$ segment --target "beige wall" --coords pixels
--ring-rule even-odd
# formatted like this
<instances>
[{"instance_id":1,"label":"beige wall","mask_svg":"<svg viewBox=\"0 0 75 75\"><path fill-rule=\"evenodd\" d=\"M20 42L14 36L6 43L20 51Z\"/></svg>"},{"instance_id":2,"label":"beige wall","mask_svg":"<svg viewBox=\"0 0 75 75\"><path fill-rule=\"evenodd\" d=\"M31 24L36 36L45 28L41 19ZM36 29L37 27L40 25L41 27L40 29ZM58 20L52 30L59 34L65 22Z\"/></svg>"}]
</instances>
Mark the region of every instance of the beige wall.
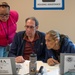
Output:
<instances>
[{"instance_id":1,"label":"beige wall","mask_svg":"<svg viewBox=\"0 0 75 75\"><path fill-rule=\"evenodd\" d=\"M11 7L11 9L16 10L17 10L19 14L19 18L17 31L19 31L24 30L24 26L25 22L24 22L26 18L30 16L34 16L38 19L40 24L39 25L39 30L42 31L46 32L52 29L58 30L60 33L63 33L69 36L74 43L75 41L75 27L74 29L75 25L75 0L64 0L65 2L65 9L63 10L35 10L33 9L34 1L35 0L0 0L1 1L5 1L9 3Z\"/></svg>"}]
</instances>

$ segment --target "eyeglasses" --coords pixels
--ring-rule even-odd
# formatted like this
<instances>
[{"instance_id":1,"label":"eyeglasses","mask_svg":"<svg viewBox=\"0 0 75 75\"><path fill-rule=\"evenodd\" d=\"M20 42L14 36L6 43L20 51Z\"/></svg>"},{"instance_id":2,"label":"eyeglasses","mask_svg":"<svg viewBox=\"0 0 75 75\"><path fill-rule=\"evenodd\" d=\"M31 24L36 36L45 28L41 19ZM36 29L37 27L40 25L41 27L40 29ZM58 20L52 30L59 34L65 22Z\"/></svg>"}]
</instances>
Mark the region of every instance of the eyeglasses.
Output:
<instances>
[{"instance_id":1,"label":"eyeglasses","mask_svg":"<svg viewBox=\"0 0 75 75\"><path fill-rule=\"evenodd\" d=\"M34 26L29 26L25 25L26 28L34 29L36 27Z\"/></svg>"},{"instance_id":2,"label":"eyeglasses","mask_svg":"<svg viewBox=\"0 0 75 75\"><path fill-rule=\"evenodd\" d=\"M7 17L9 17L9 14L0 14L1 19L2 18Z\"/></svg>"}]
</instances>

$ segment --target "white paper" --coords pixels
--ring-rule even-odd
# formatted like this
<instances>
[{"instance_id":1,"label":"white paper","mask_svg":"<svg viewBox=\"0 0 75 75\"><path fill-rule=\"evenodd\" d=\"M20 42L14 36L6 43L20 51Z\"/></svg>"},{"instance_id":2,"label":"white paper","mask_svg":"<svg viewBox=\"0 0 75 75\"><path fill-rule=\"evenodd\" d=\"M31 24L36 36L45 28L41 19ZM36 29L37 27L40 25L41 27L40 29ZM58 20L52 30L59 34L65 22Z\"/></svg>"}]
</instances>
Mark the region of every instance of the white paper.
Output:
<instances>
[{"instance_id":1,"label":"white paper","mask_svg":"<svg viewBox=\"0 0 75 75\"><path fill-rule=\"evenodd\" d=\"M48 73L44 74L45 75L47 74L48 75L52 74L53 75L58 75L59 73L59 65L51 66L50 66L46 63L41 62L43 61L37 61L37 72L39 70L40 66L42 66L48 71L46 72ZM19 70L19 73L18 74L22 75L30 73L29 72L29 63L30 61L29 60L25 60L25 62L23 63L16 63L19 64L23 67ZM54 74L54 72L55 72L55 73Z\"/></svg>"}]
</instances>

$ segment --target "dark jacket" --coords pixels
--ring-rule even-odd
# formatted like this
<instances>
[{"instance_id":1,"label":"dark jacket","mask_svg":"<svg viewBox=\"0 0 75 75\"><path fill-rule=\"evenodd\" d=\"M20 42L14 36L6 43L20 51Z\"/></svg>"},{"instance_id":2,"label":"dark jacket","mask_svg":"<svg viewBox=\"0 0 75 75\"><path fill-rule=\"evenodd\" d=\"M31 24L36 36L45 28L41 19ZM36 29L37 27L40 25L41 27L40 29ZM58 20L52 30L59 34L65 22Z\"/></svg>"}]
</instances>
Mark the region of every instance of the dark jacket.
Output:
<instances>
[{"instance_id":1,"label":"dark jacket","mask_svg":"<svg viewBox=\"0 0 75 75\"><path fill-rule=\"evenodd\" d=\"M60 36L60 44L59 55L60 57L60 53L75 53L75 46L69 38L65 36L61 35ZM53 58L57 60L59 59L56 57L56 51L52 49L48 50L46 50L46 55L45 62L48 60L46 59Z\"/></svg>"},{"instance_id":2,"label":"dark jacket","mask_svg":"<svg viewBox=\"0 0 75 75\"><path fill-rule=\"evenodd\" d=\"M23 31L16 33L16 34L14 38L14 40L11 46L11 50L9 51L9 55L8 56L10 57L23 56L24 50L26 49L24 49L26 41L24 39L23 41L24 34L25 36L25 31ZM46 47L45 42L45 34L41 32L37 31L38 34L40 38L37 40L36 40L34 45L35 51L37 55L37 60L41 60L44 61L45 55L45 51Z\"/></svg>"}]
</instances>

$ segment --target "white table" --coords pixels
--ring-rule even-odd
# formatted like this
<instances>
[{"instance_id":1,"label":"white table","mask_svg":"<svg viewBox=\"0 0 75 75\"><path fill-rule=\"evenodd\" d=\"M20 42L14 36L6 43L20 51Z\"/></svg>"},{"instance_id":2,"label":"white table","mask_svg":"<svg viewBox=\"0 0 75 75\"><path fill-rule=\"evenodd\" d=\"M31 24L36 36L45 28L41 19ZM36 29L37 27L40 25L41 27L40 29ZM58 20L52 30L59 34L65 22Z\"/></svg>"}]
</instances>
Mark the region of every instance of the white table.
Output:
<instances>
[{"instance_id":1,"label":"white table","mask_svg":"<svg viewBox=\"0 0 75 75\"><path fill-rule=\"evenodd\" d=\"M37 70L39 70L40 66L44 66L44 68L45 68L47 73L45 74L48 75L59 75L59 64L54 66L50 66L46 63L44 63L41 61L37 61ZM31 62L27 60L26 59L24 63L16 63L19 64L23 67L19 70L18 74L20 75L23 75L29 73L29 62Z\"/></svg>"}]
</instances>

